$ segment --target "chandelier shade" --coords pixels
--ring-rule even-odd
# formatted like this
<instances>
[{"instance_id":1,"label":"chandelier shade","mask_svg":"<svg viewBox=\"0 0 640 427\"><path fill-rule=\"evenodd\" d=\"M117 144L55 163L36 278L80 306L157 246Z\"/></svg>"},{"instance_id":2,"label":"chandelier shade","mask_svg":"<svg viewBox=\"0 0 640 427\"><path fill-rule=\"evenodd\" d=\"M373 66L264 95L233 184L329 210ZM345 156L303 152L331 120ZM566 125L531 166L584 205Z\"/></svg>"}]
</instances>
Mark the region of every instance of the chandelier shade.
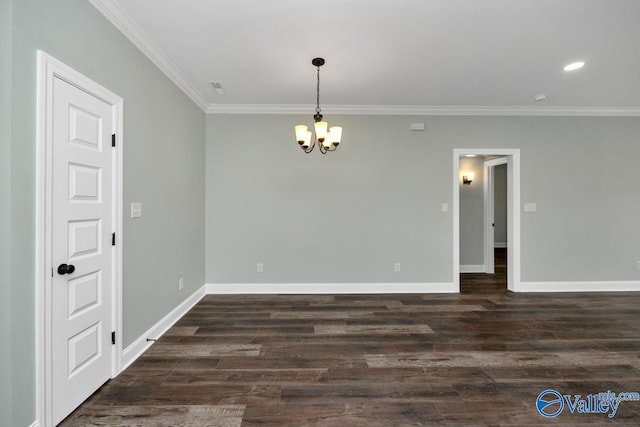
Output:
<instances>
[{"instance_id":1,"label":"chandelier shade","mask_svg":"<svg viewBox=\"0 0 640 427\"><path fill-rule=\"evenodd\" d=\"M329 127L328 122L324 121L321 112L319 97L320 83L320 68L326 61L322 58L314 58L311 64L317 67L317 86L316 107L314 117L313 133L306 125L296 125L295 130L296 140L305 153L310 153L316 146L323 155L330 151L335 151L341 142L342 136L342 128L338 126Z\"/></svg>"}]
</instances>

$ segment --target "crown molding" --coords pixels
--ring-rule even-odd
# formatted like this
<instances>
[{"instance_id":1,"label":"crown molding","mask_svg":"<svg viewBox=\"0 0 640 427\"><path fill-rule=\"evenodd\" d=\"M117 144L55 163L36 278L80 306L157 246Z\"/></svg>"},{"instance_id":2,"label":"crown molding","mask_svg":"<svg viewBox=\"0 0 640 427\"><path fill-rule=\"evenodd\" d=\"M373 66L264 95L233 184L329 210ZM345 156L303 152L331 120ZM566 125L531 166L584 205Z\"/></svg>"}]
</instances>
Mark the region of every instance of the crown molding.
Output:
<instances>
[{"instance_id":1,"label":"crown molding","mask_svg":"<svg viewBox=\"0 0 640 427\"><path fill-rule=\"evenodd\" d=\"M640 116L640 107L621 107L617 108L601 107L514 107L502 106L498 107L488 106L471 107L467 106L414 106L392 105L326 105L322 107L324 113L351 115L412 115L421 116L425 115L440 116L624 116ZM205 111L209 114L312 114L316 105L287 104L209 104Z\"/></svg>"},{"instance_id":2,"label":"crown molding","mask_svg":"<svg viewBox=\"0 0 640 427\"><path fill-rule=\"evenodd\" d=\"M200 108L204 111L207 111L208 103L197 91L183 74L179 70L175 65L164 53L134 21L115 2L107 0L88 0L92 5L126 37L181 90Z\"/></svg>"}]
</instances>

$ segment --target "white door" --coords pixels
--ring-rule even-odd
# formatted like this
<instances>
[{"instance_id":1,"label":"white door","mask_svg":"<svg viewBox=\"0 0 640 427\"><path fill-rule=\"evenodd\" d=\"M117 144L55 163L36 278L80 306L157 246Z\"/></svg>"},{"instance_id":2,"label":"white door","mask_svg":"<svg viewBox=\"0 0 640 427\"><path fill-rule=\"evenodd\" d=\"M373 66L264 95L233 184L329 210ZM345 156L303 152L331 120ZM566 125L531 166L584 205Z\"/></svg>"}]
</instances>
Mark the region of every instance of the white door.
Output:
<instances>
[{"instance_id":1,"label":"white door","mask_svg":"<svg viewBox=\"0 0 640 427\"><path fill-rule=\"evenodd\" d=\"M485 212L484 221L484 260L486 273L491 274L495 274L495 261L494 257L495 243L495 177L495 167L504 164L508 164L508 157L501 157L496 159L488 160L484 162L484 176L485 180L484 197L484 208Z\"/></svg>"},{"instance_id":2,"label":"white door","mask_svg":"<svg viewBox=\"0 0 640 427\"><path fill-rule=\"evenodd\" d=\"M114 132L113 106L55 77L53 85L53 123L52 212L52 245L51 334L52 408L54 425L58 423L110 378L112 363L112 289L114 285L112 234L114 230L114 201L113 158L111 139Z\"/></svg>"}]
</instances>

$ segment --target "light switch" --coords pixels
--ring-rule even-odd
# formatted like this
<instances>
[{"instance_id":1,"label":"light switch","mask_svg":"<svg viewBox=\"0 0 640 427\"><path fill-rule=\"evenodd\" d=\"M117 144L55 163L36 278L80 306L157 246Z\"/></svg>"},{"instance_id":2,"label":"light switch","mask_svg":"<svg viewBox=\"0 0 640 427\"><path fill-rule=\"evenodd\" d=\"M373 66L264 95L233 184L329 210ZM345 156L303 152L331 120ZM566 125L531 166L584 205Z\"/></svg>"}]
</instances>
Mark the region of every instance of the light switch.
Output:
<instances>
[{"instance_id":1,"label":"light switch","mask_svg":"<svg viewBox=\"0 0 640 427\"><path fill-rule=\"evenodd\" d=\"M524 211L527 212L536 212L537 210L537 204L535 203L525 203L524 206Z\"/></svg>"},{"instance_id":2,"label":"light switch","mask_svg":"<svg viewBox=\"0 0 640 427\"><path fill-rule=\"evenodd\" d=\"M449 206L448 208L448 203L442 203L442 212L448 212Z\"/></svg>"},{"instance_id":3,"label":"light switch","mask_svg":"<svg viewBox=\"0 0 640 427\"><path fill-rule=\"evenodd\" d=\"M132 203L131 204L131 218L138 218L142 217L142 204L139 202L134 202Z\"/></svg>"}]
</instances>

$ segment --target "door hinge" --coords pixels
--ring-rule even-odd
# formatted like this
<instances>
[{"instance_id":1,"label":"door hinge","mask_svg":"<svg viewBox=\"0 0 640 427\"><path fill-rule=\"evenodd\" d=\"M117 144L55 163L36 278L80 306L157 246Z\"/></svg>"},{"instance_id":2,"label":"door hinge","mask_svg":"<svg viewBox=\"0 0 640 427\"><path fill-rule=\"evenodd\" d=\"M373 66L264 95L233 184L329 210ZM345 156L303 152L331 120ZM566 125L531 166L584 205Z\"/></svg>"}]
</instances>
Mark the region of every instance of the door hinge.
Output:
<instances>
[{"instance_id":1,"label":"door hinge","mask_svg":"<svg viewBox=\"0 0 640 427\"><path fill-rule=\"evenodd\" d=\"M116 343L116 332L114 331L112 331L111 335L111 339L112 345L115 345Z\"/></svg>"},{"instance_id":2,"label":"door hinge","mask_svg":"<svg viewBox=\"0 0 640 427\"><path fill-rule=\"evenodd\" d=\"M112 134L112 147L115 147L116 145L116 134Z\"/></svg>"},{"instance_id":3,"label":"door hinge","mask_svg":"<svg viewBox=\"0 0 640 427\"><path fill-rule=\"evenodd\" d=\"M116 236L115 232L113 233L112 234L112 246L115 246L116 244Z\"/></svg>"}]
</instances>

